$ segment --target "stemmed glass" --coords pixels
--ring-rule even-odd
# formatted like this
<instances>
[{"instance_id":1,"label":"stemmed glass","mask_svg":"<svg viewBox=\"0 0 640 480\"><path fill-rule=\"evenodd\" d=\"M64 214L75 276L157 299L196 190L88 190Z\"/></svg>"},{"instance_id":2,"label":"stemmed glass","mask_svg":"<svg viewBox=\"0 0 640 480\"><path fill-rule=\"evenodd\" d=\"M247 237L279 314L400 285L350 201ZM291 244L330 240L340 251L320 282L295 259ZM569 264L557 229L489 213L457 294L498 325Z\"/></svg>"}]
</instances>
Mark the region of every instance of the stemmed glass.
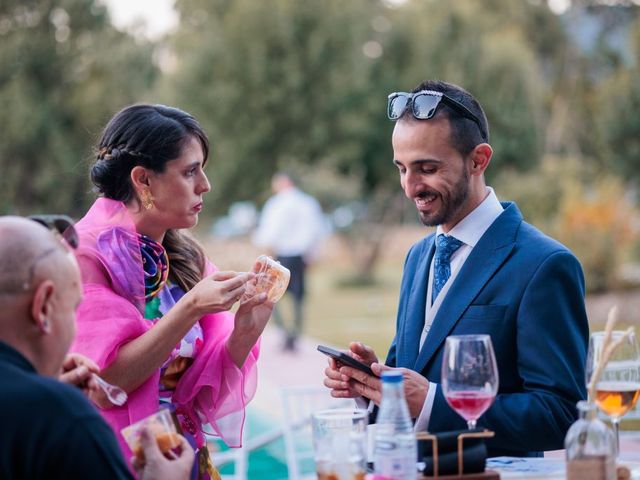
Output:
<instances>
[{"instance_id":1,"label":"stemmed glass","mask_svg":"<svg viewBox=\"0 0 640 480\"><path fill-rule=\"evenodd\" d=\"M623 342L615 351L606 365L596 385L596 397L594 401L603 412L610 417L614 430L616 442L616 452L619 452L619 419L634 407L640 395L640 350L635 336L632 332L625 337ZM591 389L592 377L597 369L603 354L604 332L595 332L590 336L586 370L587 387ZM616 342L625 335L625 331L613 331L610 343Z\"/></svg>"},{"instance_id":2,"label":"stemmed glass","mask_svg":"<svg viewBox=\"0 0 640 480\"><path fill-rule=\"evenodd\" d=\"M492 405L498 390L499 381L497 366L490 335L461 335L447 337L446 341L441 369L442 386L445 398L452 409L465 419L470 430L475 429L477 420Z\"/></svg>"}]
</instances>

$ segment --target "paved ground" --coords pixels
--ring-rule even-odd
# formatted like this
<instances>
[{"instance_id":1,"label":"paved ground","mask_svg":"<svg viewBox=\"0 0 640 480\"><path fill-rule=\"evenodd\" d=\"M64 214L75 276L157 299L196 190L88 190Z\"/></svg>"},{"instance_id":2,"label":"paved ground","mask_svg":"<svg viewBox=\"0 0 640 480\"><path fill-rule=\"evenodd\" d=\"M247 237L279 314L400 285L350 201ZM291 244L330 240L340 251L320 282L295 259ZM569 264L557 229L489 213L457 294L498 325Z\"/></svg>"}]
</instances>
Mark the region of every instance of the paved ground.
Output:
<instances>
[{"instance_id":1,"label":"paved ground","mask_svg":"<svg viewBox=\"0 0 640 480\"><path fill-rule=\"evenodd\" d=\"M258 390L252 404L260 410L268 410L272 416L278 417L282 415L282 397L281 392L283 388L296 387L313 389L322 387L323 373L327 363L326 357L316 350L318 342L308 337L301 338L298 343L298 349L294 352L282 350L284 339L279 330L268 326L262 338L259 368ZM329 398L328 389L325 395Z\"/></svg>"}]
</instances>

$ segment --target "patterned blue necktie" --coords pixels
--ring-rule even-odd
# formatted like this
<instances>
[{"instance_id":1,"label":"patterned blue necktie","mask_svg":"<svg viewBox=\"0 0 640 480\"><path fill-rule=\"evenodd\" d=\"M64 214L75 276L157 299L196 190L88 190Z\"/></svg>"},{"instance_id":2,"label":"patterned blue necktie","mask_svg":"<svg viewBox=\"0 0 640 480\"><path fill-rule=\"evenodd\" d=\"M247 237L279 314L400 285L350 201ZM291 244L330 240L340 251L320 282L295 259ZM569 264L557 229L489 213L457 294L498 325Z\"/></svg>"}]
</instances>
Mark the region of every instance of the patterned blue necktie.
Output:
<instances>
[{"instance_id":1,"label":"patterned blue necktie","mask_svg":"<svg viewBox=\"0 0 640 480\"><path fill-rule=\"evenodd\" d=\"M436 247L434 265L434 270L432 290L432 304L434 303L436 298L451 275L450 260L453 253L464 244L463 242L451 236L440 234L436 240Z\"/></svg>"}]
</instances>

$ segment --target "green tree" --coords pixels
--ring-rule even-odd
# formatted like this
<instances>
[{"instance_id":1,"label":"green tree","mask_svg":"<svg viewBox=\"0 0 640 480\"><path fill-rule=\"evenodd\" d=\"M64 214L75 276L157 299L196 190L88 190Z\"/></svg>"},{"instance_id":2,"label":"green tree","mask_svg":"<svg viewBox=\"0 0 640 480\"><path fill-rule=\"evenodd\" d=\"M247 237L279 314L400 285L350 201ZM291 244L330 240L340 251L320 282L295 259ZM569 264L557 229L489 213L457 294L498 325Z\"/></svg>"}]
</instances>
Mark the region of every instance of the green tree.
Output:
<instances>
[{"instance_id":1,"label":"green tree","mask_svg":"<svg viewBox=\"0 0 640 480\"><path fill-rule=\"evenodd\" d=\"M391 57L401 49L405 50L403 65L394 70L400 81L411 78L409 87L426 78L438 78L459 84L474 94L484 107L492 130L491 142L496 151L492 171L507 166L523 169L535 165L541 152L541 132L544 90L536 54L527 43L524 29L519 21L533 7L525 3L494 0L487 4L469 1L451 2L409 2L406 7L395 11L394 27L398 23L394 39L399 45L389 48Z\"/></svg>"},{"instance_id":2,"label":"green tree","mask_svg":"<svg viewBox=\"0 0 640 480\"><path fill-rule=\"evenodd\" d=\"M116 111L125 105L142 99L156 77L157 70L152 63L152 45L135 43L133 38L114 29L111 25L105 8L100 2L92 0L4 0L0 6L0 121L4 131L0 142L0 212L26 213L45 210L81 214L86 206L89 188L88 165L91 149L104 123Z\"/></svg>"},{"instance_id":3,"label":"green tree","mask_svg":"<svg viewBox=\"0 0 640 480\"><path fill-rule=\"evenodd\" d=\"M271 174L277 169L294 165L305 166L309 169L321 164L363 183L376 184L375 174L367 166L367 152L370 146L361 139L373 124L384 124L384 91L372 92L369 72L374 62L363 54L363 47L373 34L370 19L374 14L371 2L360 0L345 2L330 0L307 2L284 0L257 2L251 0L219 1L184 0L177 3L182 19L181 29L171 45L179 64L177 70L167 78L172 101L195 114L210 134L213 142L212 173L214 203L224 208L229 201L242 198L260 199L260 194L267 191Z\"/></svg>"},{"instance_id":4,"label":"green tree","mask_svg":"<svg viewBox=\"0 0 640 480\"><path fill-rule=\"evenodd\" d=\"M493 143L496 148L495 165L527 168L535 165L541 153L544 118L544 89L536 52L551 48L542 41L535 51L527 43L529 33L513 23L527 18L530 11L549 12L524 2L521 8L506 0L492 0L496 7L489 9L472 1L450 2L409 2L396 9L383 2L322 0L304 3L295 0L231 1L179 0L176 5L182 20L180 29L168 45L176 60L175 70L166 77L162 90L169 100L196 114L213 139L212 175L214 204L223 211L230 201L249 198L261 200L268 190L268 178L274 170L294 164L304 166L312 172L319 165L362 184L366 197L380 196L380 191L397 192L397 177L391 162L390 136L393 125L384 115L386 97L391 91L408 89L427 78L441 78L463 85L475 94L485 106L493 129ZM555 17L538 14L536 26Z\"/></svg>"},{"instance_id":5,"label":"green tree","mask_svg":"<svg viewBox=\"0 0 640 480\"><path fill-rule=\"evenodd\" d=\"M602 164L604 168L616 172L635 184L636 189L640 188L640 172L638 168L640 164L640 117L638 113L640 109L640 17L636 17L633 25L629 31L628 44L630 61L626 64L622 65L603 81L597 93L594 116L602 142Z\"/></svg>"}]
</instances>

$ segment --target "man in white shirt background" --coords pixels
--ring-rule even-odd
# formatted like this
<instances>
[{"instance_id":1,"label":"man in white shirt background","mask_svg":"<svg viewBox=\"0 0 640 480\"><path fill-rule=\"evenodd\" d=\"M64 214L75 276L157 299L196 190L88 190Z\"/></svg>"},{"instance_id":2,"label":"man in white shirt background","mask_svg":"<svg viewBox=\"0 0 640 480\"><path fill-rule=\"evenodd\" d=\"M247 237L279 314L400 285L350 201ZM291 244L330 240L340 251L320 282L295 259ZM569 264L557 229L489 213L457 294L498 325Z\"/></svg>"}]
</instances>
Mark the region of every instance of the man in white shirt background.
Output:
<instances>
[{"instance_id":1,"label":"man in white shirt background","mask_svg":"<svg viewBox=\"0 0 640 480\"><path fill-rule=\"evenodd\" d=\"M284 266L290 270L291 276L287 292L291 296L293 303L293 318L289 323L284 319L281 305L274 310L274 320L285 332L284 350L292 351L296 350L296 342L303 329L304 315L305 279L306 267L313 259L326 232L322 210L317 200L298 188L292 174L278 171L273 177L271 184L273 194L264 205L253 240L255 244L269 249L271 254Z\"/></svg>"},{"instance_id":2,"label":"man in white shirt background","mask_svg":"<svg viewBox=\"0 0 640 480\"><path fill-rule=\"evenodd\" d=\"M568 249L525 222L514 202L500 203L493 189L486 185L484 175L492 156L487 118L476 98L458 86L438 81L425 81L409 93L399 92L389 95L388 117L396 122L392 139L394 159L405 195L414 202L423 224L437 227L435 232L415 244L407 254L401 283L396 332L384 365L378 363L376 352L359 342L351 342L348 353L373 367L374 377L331 361L324 382L334 397L365 398L378 405L382 396L379 376L384 369L397 368L403 370L406 399L417 430L439 432L466 429L465 421L446 404L441 387L441 366L445 340L448 335L487 334L492 338L499 372L499 389L495 401L478 422L479 427L495 431L495 437L487 442L489 455L540 456L542 451L562 448L566 431L577 417L576 402L586 397L584 375L588 330L584 301L585 287L581 265Z\"/></svg>"}]
</instances>

